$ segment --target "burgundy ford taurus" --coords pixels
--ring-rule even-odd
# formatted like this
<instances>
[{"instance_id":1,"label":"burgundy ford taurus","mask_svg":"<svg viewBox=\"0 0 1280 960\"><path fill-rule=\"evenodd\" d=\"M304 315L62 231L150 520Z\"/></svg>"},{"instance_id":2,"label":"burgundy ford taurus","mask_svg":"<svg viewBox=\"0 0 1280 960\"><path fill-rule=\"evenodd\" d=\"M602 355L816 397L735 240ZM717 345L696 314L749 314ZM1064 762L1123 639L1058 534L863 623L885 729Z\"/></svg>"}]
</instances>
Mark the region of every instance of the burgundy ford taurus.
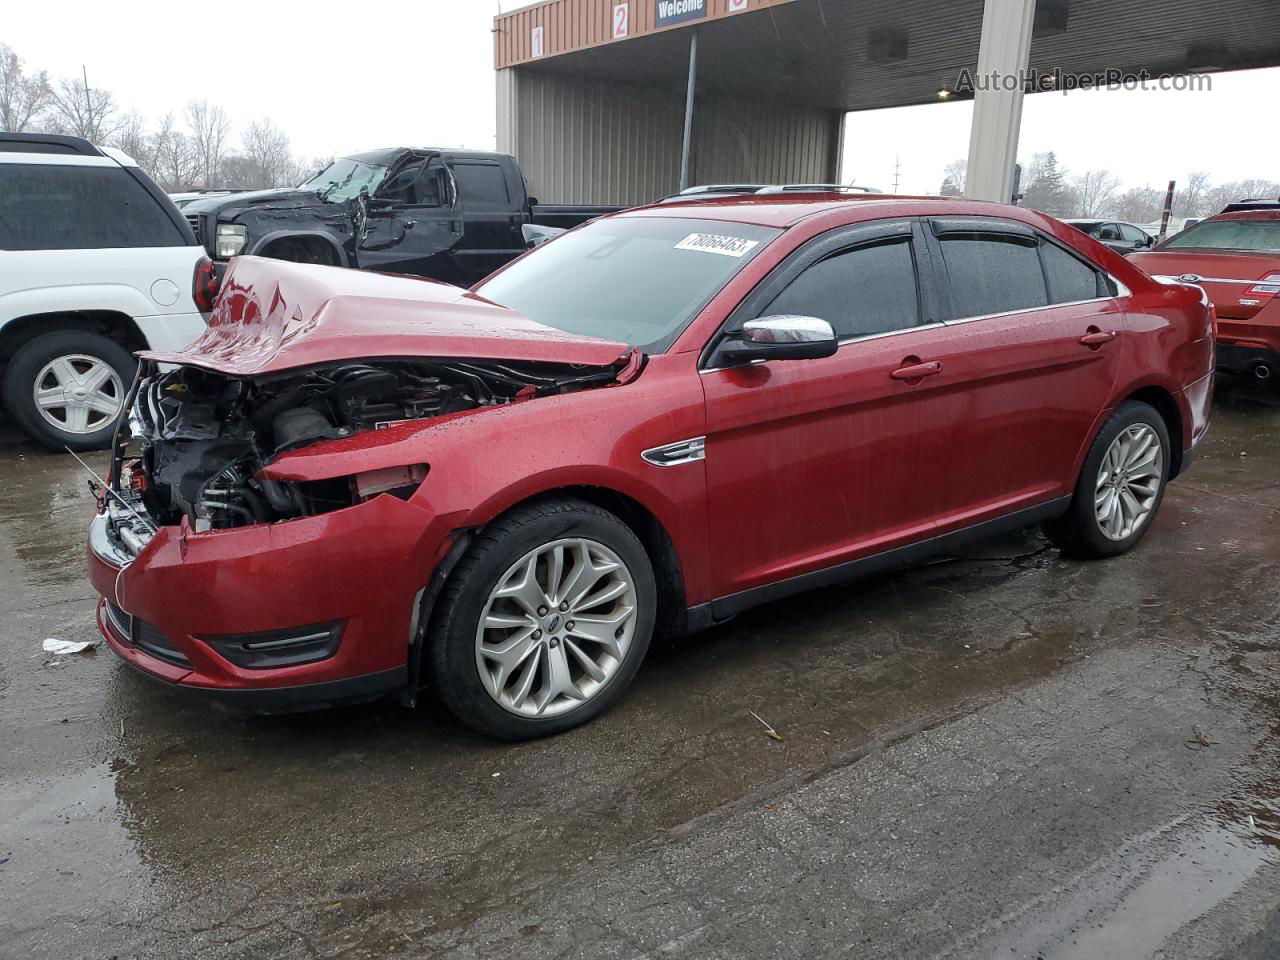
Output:
<instances>
[{"instance_id":1,"label":"burgundy ford taurus","mask_svg":"<svg viewBox=\"0 0 1280 960\"><path fill-rule=\"evenodd\" d=\"M654 633L681 633L725 620L751 605L930 554L999 530L1040 522L1054 543L1076 555L1101 558L1129 550L1149 529L1168 481L1184 469L1209 420L1214 350L1211 308L1199 288L1155 280L1084 234L1024 209L954 200L810 194L681 201L605 217L545 244L468 291L425 281L247 258L232 262L206 336L180 354L145 354L89 543L102 634L128 664L177 686L272 711L393 695L410 704L425 690L477 730L512 739L552 734L589 720L616 700L638 670Z\"/></svg>"}]
</instances>

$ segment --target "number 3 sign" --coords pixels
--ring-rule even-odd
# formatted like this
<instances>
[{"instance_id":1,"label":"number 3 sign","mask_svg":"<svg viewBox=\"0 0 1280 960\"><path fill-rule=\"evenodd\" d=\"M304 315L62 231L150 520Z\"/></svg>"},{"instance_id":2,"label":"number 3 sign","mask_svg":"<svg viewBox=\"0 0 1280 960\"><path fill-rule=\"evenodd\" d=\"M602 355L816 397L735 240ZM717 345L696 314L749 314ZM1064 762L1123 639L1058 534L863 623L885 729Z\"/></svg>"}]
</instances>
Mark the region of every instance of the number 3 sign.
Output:
<instances>
[{"instance_id":1,"label":"number 3 sign","mask_svg":"<svg viewBox=\"0 0 1280 960\"><path fill-rule=\"evenodd\" d=\"M625 2L615 3L613 9L612 32L612 39L621 39L627 37L629 32L629 3Z\"/></svg>"},{"instance_id":2,"label":"number 3 sign","mask_svg":"<svg viewBox=\"0 0 1280 960\"><path fill-rule=\"evenodd\" d=\"M729 0L728 5L728 12L732 13L746 10L748 6L748 0Z\"/></svg>"}]
</instances>

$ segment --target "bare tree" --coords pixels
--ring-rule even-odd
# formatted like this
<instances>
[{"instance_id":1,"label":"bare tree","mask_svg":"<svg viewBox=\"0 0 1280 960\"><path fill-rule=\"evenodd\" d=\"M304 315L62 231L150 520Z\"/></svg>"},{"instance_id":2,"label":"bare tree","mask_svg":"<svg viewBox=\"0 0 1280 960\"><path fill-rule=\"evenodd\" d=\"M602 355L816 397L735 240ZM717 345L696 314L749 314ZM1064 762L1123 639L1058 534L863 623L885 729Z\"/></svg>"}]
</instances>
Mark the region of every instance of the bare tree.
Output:
<instances>
[{"instance_id":1,"label":"bare tree","mask_svg":"<svg viewBox=\"0 0 1280 960\"><path fill-rule=\"evenodd\" d=\"M944 169L944 179L940 191L941 196L953 196L958 197L964 194L967 175L967 159L958 159L948 163Z\"/></svg>"},{"instance_id":2,"label":"bare tree","mask_svg":"<svg viewBox=\"0 0 1280 960\"><path fill-rule=\"evenodd\" d=\"M1157 222L1161 216L1164 197L1164 191L1151 187L1134 187L1116 197L1113 209L1115 214L1119 219L1140 224L1148 224Z\"/></svg>"},{"instance_id":3,"label":"bare tree","mask_svg":"<svg viewBox=\"0 0 1280 960\"><path fill-rule=\"evenodd\" d=\"M119 149L132 158L144 169L150 171L155 169L154 140L148 131L146 118L135 110L124 116L111 140L111 145Z\"/></svg>"},{"instance_id":4,"label":"bare tree","mask_svg":"<svg viewBox=\"0 0 1280 960\"><path fill-rule=\"evenodd\" d=\"M1189 174L1182 189L1176 193L1173 211L1174 215L1182 217L1196 217L1204 215L1205 194L1209 187L1209 173L1204 171L1194 171Z\"/></svg>"},{"instance_id":5,"label":"bare tree","mask_svg":"<svg viewBox=\"0 0 1280 960\"><path fill-rule=\"evenodd\" d=\"M201 99L188 101L185 114L198 178L204 188L220 186L218 182L222 164L226 151L226 142L230 132L230 121L221 107Z\"/></svg>"},{"instance_id":6,"label":"bare tree","mask_svg":"<svg viewBox=\"0 0 1280 960\"><path fill-rule=\"evenodd\" d=\"M288 136L268 120L264 119L249 124L242 134L242 154L249 164L250 176L255 181L248 186L267 187L282 186L289 182L293 164Z\"/></svg>"},{"instance_id":7,"label":"bare tree","mask_svg":"<svg viewBox=\"0 0 1280 960\"><path fill-rule=\"evenodd\" d=\"M45 70L29 75L24 73L22 61L13 50L4 44L0 44L0 131L25 132L51 102L52 92Z\"/></svg>"},{"instance_id":8,"label":"bare tree","mask_svg":"<svg viewBox=\"0 0 1280 960\"><path fill-rule=\"evenodd\" d=\"M59 131L83 138L95 144L105 142L115 131L118 125L116 104L113 95L104 89L87 87L81 79L64 79L57 84L52 93L52 112L55 124Z\"/></svg>"},{"instance_id":9,"label":"bare tree","mask_svg":"<svg viewBox=\"0 0 1280 960\"><path fill-rule=\"evenodd\" d=\"M1072 179L1072 185L1076 200L1075 207L1079 215L1088 218L1101 216L1110 210L1121 181L1105 168L1087 172Z\"/></svg>"},{"instance_id":10,"label":"bare tree","mask_svg":"<svg viewBox=\"0 0 1280 960\"><path fill-rule=\"evenodd\" d=\"M172 191L187 189L193 185L196 173L193 152L188 138L176 127L172 114L166 114L151 138L151 150L156 178L165 189Z\"/></svg>"}]
</instances>

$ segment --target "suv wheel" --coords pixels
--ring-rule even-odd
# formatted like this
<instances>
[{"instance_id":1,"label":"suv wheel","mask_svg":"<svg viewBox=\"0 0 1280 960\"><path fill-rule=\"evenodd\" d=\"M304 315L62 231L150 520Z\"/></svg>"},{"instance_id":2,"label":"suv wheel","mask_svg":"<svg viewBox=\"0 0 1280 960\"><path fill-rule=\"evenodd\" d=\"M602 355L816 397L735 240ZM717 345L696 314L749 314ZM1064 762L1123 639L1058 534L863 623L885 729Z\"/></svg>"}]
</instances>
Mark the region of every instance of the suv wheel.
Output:
<instances>
[{"instance_id":1,"label":"suv wheel","mask_svg":"<svg viewBox=\"0 0 1280 960\"><path fill-rule=\"evenodd\" d=\"M51 449L95 450L109 446L137 365L134 359L122 346L104 336L81 331L58 331L36 337L17 350L5 371L3 391L4 407L28 436Z\"/></svg>"},{"instance_id":2,"label":"suv wheel","mask_svg":"<svg viewBox=\"0 0 1280 960\"><path fill-rule=\"evenodd\" d=\"M610 707L632 680L648 649L654 623L656 587L650 561L634 533L613 514L588 503L568 499L546 501L518 508L493 523L480 535L454 571L442 597L429 639L430 676L445 705L465 724L478 731L507 741L556 734L588 721Z\"/></svg>"},{"instance_id":3,"label":"suv wheel","mask_svg":"<svg viewBox=\"0 0 1280 960\"><path fill-rule=\"evenodd\" d=\"M1169 432L1161 415L1150 405L1132 400L1120 406L1099 431L1087 455L1068 511L1061 517L1043 524L1045 532L1053 544L1068 554L1083 557L1110 557L1126 552L1142 538L1157 513L1165 491L1171 461Z\"/></svg>"}]
</instances>

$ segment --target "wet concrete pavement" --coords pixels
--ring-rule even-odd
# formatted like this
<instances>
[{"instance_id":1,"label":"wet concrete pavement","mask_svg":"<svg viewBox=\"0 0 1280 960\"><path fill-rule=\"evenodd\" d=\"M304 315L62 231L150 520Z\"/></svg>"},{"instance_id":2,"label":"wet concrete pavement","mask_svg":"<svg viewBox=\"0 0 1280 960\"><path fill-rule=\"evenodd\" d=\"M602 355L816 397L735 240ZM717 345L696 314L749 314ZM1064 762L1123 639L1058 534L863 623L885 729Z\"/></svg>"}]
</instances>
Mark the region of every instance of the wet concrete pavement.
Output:
<instances>
[{"instance_id":1,"label":"wet concrete pavement","mask_svg":"<svg viewBox=\"0 0 1280 960\"><path fill-rule=\"evenodd\" d=\"M136 677L107 650L55 660L40 654L42 638L93 639L93 599L83 575L82 540L90 499L75 461L0 438L0 957L816 957L1275 960L1280 950L1280 395L1237 383L1221 390L1211 441L1190 473L1171 487L1155 527L1133 554L1100 564L1064 561L1031 530L942 562L773 604L651 656L628 698L596 724L549 741L503 747L469 736L439 710L370 706L293 717L255 719L220 713ZM781 732L781 742L768 738L752 709Z\"/></svg>"}]
</instances>

